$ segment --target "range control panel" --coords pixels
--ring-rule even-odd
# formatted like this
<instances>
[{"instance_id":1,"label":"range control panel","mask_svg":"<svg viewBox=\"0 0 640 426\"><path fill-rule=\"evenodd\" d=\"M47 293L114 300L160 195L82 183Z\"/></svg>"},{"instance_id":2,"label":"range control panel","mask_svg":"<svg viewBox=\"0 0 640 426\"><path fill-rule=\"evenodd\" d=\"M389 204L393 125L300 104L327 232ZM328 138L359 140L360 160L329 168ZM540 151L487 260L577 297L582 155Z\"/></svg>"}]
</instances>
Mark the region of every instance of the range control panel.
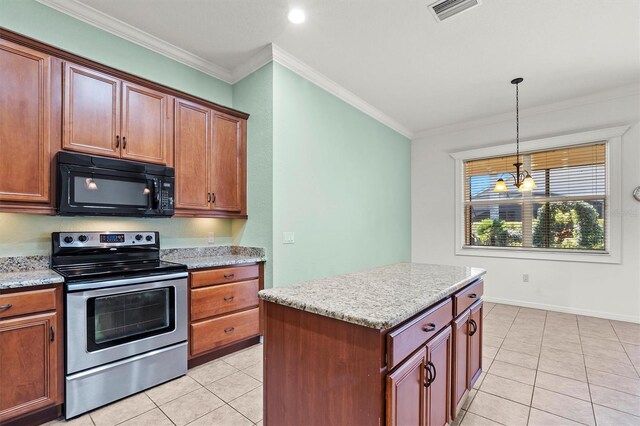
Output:
<instances>
[{"instance_id":1,"label":"range control panel","mask_svg":"<svg viewBox=\"0 0 640 426\"><path fill-rule=\"evenodd\" d=\"M118 247L127 246L156 245L157 236L157 232L81 232L69 233L61 232L58 237L60 247Z\"/></svg>"}]
</instances>

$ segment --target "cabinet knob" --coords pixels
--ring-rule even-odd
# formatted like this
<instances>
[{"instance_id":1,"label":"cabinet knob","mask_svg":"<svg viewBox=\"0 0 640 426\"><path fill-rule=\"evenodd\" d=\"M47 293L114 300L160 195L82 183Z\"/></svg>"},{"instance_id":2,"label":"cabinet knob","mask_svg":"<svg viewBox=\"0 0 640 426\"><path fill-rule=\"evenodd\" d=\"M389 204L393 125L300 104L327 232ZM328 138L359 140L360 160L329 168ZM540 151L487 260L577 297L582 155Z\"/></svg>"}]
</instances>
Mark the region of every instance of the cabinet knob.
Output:
<instances>
[{"instance_id":1,"label":"cabinet knob","mask_svg":"<svg viewBox=\"0 0 640 426\"><path fill-rule=\"evenodd\" d=\"M211 193L208 193L207 196L207 201L210 202L211 202Z\"/></svg>"},{"instance_id":2,"label":"cabinet knob","mask_svg":"<svg viewBox=\"0 0 640 426\"><path fill-rule=\"evenodd\" d=\"M477 294L475 293L470 293L468 297L473 299L477 298Z\"/></svg>"},{"instance_id":3,"label":"cabinet knob","mask_svg":"<svg viewBox=\"0 0 640 426\"><path fill-rule=\"evenodd\" d=\"M223 300L228 301L232 301L234 298L234 296L227 296L223 298L225 299Z\"/></svg>"},{"instance_id":4,"label":"cabinet knob","mask_svg":"<svg viewBox=\"0 0 640 426\"><path fill-rule=\"evenodd\" d=\"M427 374L427 380L425 384L424 382L424 387L427 388L434 382L437 376L435 365L430 361L425 365L426 376Z\"/></svg>"},{"instance_id":5,"label":"cabinet knob","mask_svg":"<svg viewBox=\"0 0 640 426\"><path fill-rule=\"evenodd\" d=\"M120 136L118 135L116 135L116 145L115 145L117 149L120 145Z\"/></svg>"},{"instance_id":6,"label":"cabinet knob","mask_svg":"<svg viewBox=\"0 0 640 426\"><path fill-rule=\"evenodd\" d=\"M234 331L234 327L231 327L224 329L224 332L227 334L229 334L233 332Z\"/></svg>"},{"instance_id":7,"label":"cabinet knob","mask_svg":"<svg viewBox=\"0 0 640 426\"><path fill-rule=\"evenodd\" d=\"M233 278L235 274L233 273L229 274L225 274L224 277L225 279L229 279Z\"/></svg>"},{"instance_id":8,"label":"cabinet knob","mask_svg":"<svg viewBox=\"0 0 640 426\"><path fill-rule=\"evenodd\" d=\"M212 201L214 204L216 200L216 196L215 193L212 193Z\"/></svg>"},{"instance_id":9,"label":"cabinet knob","mask_svg":"<svg viewBox=\"0 0 640 426\"><path fill-rule=\"evenodd\" d=\"M424 326L423 331L428 332L434 331L436 327L436 324L434 323L429 323Z\"/></svg>"},{"instance_id":10,"label":"cabinet knob","mask_svg":"<svg viewBox=\"0 0 640 426\"><path fill-rule=\"evenodd\" d=\"M122 138L123 144L123 149L126 149L127 144L126 137L124 137Z\"/></svg>"}]
</instances>

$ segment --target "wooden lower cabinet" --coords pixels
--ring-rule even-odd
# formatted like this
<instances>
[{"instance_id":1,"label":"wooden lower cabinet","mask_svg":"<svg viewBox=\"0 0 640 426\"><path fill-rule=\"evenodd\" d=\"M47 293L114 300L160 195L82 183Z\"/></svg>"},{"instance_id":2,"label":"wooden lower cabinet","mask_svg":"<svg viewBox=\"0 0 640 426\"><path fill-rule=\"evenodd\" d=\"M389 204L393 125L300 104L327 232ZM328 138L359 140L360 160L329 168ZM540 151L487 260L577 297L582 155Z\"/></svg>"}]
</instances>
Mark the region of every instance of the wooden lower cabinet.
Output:
<instances>
[{"instance_id":1,"label":"wooden lower cabinet","mask_svg":"<svg viewBox=\"0 0 640 426\"><path fill-rule=\"evenodd\" d=\"M430 340L426 345L407 359L394 371L387 376L387 400L387 425L394 426L414 425L441 426L448 424L450 415L451 328L447 327Z\"/></svg>"},{"instance_id":2,"label":"wooden lower cabinet","mask_svg":"<svg viewBox=\"0 0 640 426\"><path fill-rule=\"evenodd\" d=\"M23 291L16 293L0 294L0 380L0 425L63 403L63 382L62 289L58 287L43 290ZM53 305L46 303L38 308L38 302L52 301Z\"/></svg>"},{"instance_id":3,"label":"wooden lower cabinet","mask_svg":"<svg viewBox=\"0 0 640 426\"><path fill-rule=\"evenodd\" d=\"M480 300L466 310L458 317L453 322L453 353L452 360L453 364L452 373L452 395L453 401L451 405L451 410L452 418L456 418L468 394L477 380L482 370L481 366L482 358L482 321L483 304Z\"/></svg>"},{"instance_id":4,"label":"wooden lower cabinet","mask_svg":"<svg viewBox=\"0 0 640 426\"><path fill-rule=\"evenodd\" d=\"M452 423L458 408L481 373L482 341L482 280L477 280L452 295L441 300L390 329L376 329L265 301L264 390L264 422L266 426L304 424L376 426L444 426ZM457 308L463 309L461 315L454 317ZM467 300L476 300L470 306Z\"/></svg>"},{"instance_id":5,"label":"wooden lower cabinet","mask_svg":"<svg viewBox=\"0 0 640 426\"><path fill-rule=\"evenodd\" d=\"M190 301L189 320L189 352L190 366L194 366L204 361L223 355L234 345L249 344L260 335L260 306L257 293L264 287L264 265L256 264L211 268L189 271L189 297Z\"/></svg>"}]
</instances>

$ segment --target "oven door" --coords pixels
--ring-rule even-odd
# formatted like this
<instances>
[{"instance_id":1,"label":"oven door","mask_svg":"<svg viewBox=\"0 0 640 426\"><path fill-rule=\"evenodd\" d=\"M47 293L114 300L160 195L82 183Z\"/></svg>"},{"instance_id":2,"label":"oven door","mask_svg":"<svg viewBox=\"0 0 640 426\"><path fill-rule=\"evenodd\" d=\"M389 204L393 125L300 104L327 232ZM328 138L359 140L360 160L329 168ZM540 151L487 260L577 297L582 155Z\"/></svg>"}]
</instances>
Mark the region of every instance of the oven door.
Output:
<instances>
[{"instance_id":1,"label":"oven door","mask_svg":"<svg viewBox=\"0 0 640 426\"><path fill-rule=\"evenodd\" d=\"M137 216L154 215L153 209L155 204L157 187L152 176L141 173L121 171L65 164L60 164L58 178L58 212L63 215L96 215Z\"/></svg>"},{"instance_id":2,"label":"oven door","mask_svg":"<svg viewBox=\"0 0 640 426\"><path fill-rule=\"evenodd\" d=\"M68 374L120 360L152 350L187 341L187 285L186 272L152 278L137 278L106 282L69 284L66 299L67 337L66 341L67 359L66 373Z\"/></svg>"}]
</instances>

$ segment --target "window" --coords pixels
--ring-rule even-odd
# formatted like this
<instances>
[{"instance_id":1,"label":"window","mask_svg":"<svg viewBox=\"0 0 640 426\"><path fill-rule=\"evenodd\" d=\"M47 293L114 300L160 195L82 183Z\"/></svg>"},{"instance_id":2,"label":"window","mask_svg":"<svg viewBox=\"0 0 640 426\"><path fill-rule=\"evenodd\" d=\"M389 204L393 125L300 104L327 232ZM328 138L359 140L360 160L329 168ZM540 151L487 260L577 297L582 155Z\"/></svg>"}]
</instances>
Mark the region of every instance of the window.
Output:
<instances>
[{"instance_id":1,"label":"window","mask_svg":"<svg viewBox=\"0 0 640 426\"><path fill-rule=\"evenodd\" d=\"M521 154L520 160L535 180L537 188L530 192L518 192L509 173L515 171L516 155L468 160L463 162L464 186L464 247L509 247L513 248L607 253L607 240L608 224L606 212L608 207L607 178L607 149L606 140L585 145L565 147ZM506 181L509 192L493 192L495 181L501 177Z\"/></svg>"}]
</instances>

